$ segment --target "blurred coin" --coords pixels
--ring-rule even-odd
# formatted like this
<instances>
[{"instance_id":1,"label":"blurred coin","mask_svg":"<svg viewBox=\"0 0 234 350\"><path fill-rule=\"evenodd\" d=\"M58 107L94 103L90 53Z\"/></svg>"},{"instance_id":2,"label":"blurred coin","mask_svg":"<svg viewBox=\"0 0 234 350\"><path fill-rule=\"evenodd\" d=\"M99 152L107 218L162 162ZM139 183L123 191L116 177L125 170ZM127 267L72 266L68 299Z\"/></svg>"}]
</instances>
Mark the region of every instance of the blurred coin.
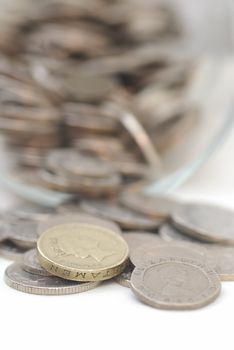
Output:
<instances>
[{"instance_id":1,"label":"blurred coin","mask_svg":"<svg viewBox=\"0 0 234 350\"><path fill-rule=\"evenodd\" d=\"M58 191L81 194L85 195L89 197L110 196L116 193L119 189L121 180L118 174L112 174L108 177L104 178L90 178L86 176L78 176L73 179L69 178L64 175L59 174L59 175L53 172L45 170L40 170L38 173L40 181L44 184L44 186Z\"/></svg>"},{"instance_id":2,"label":"blurred coin","mask_svg":"<svg viewBox=\"0 0 234 350\"><path fill-rule=\"evenodd\" d=\"M124 208L117 203L101 200L83 200L80 204L81 209L89 214L99 216L113 221L118 223L123 229L142 230L151 230L157 228L161 222L157 220L152 220L129 209Z\"/></svg>"},{"instance_id":3,"label":"blurred coin","mask_svg":"<svg viewBox=\"0 0 234 350\"><path fill-rule=\"evenodd\" d=\"M80 281L99 281L109 279L121 273L124 269L128 260L128 246L121 236L114 231L100 226L89 224L68 223L55 226L44 232L39 238L37 246L39 263L48 271L55 275L66 279Z\"/></svg>"},{"instance_id":4,"label":"blurred coin","mask_svg":"<svg viewBox=\"0 0 234 350\"><path fill-rule=\"evenodd\" d=\"M160 243L155 241L155 242L143 244L130 252L130 259L132 263L136 266L143 266L153 264L155 260L161 257L170 257L194 259L194 260L205 261L205 250L190 243L164 243L166 242Z\"/></svg>"},{"instance_id":5,"label":"blurred coin","mask_svg":"<svg viewBox=\"0 0 234 350\"><path fill-rule=\"evenodd\" d=\"M108 111L101 107L83 103L71 103L71 102L63 105L64 122L66 126L77 129L77 130L85 132L90 132L99 134L108 133L116 133L120 126L118 119L114 118L112 112Z\"/></svg>"},{"instance_id":6,"label":"blurred coin","mask_svg":"<svg viewBox=\"0 0 234 350\"><path fill-rule=\"evenodd\" d=\"M131 209L148 216L151 217L159 218L163 219L169 217L174 208L179 204L171 198L163 197L158 197L148 196L142 193L138 192L132 192L130 193L126 191L120 194L120 202L125 206Z\"/></svg>"},{"instance_id":7,"label":"blurred coin","mask_svg":"<svg viewBox=\"0 0 234 350\"><path fill-rule=\"evenodd\" d=\"M131 288L135 295L144 303L156 308L176 310L187 310L200 308L206 306L217 298L220 293L221 289L220 281L216 273L208 267L200 262L200 261L182 258L169 258L163 258L155 259L154 264L139 268L135 268L131 277Z\"/></svg>"},{"instance_id":8,"label":"blurred coin","mask_svg":"<svg viewBox=\"0 0 234 350\"><path fill-rule=\"evenodd\" d=\"M9 213L9 214L18 218L19 219L28 220L43 221L49 218L54 212L54 210L48 207L45 207L33 205L22 204L12 208Z\"/></svg>"},{"instance_id":9,"label":"blurred coin","mask_svg":"<svg viewBox=\"0 0 234 350\"><path fill-rule=\"evenodd\" d=\"M118 234L122 234L120 228L116 223L93 216L78 212L75 213L71 211L69 213L63 214L53 215L45 221L39 223L37 227L38 233L40 235L44 232L51 228L56 227L54 226L70 223L86 224L87 223L91 225L98 226L109 229L113 231Z\"/></svg>"},{"instance_id":10,"label":"blurred coin","mask_svg":"<svg viewBox=\"0 0 234 350\"><path fill-rule=\"evenodd\" d=\"M10 216L4 226L4 229L10 240L15 244L20 247L25 248L31 248L36 246L37 238L38 240L37 227L37 222L30 220L25 220L11 217Z\"/></svg>"},{"instance_id":11,"label":"blurred coin","mask_svg":"<svg viewBox=\"0 0 234 350\"><path fill-rule=\"evenodd\" d=\"M156 243L155 244L163 243L163 241L157 234L148 232L140 231L128 231L123 233L123 237L126 241L129 247L130 255L133 250L136 249L142 245L146 244L146 243L154 245L152 244Z\"/></svg>"},{"instance_id":12,"label":"blurred coin","mask_svg":"<svg viewBox=\"0 0 234 350\"><path fill-rule=\"evenodd\" d=\"M222 281L234 281L234 247L230 246L225 246L213 244L205 244L204 247L207 251L205 254L206 254L207 264L215 270Z\"/></svg>"},{"instance_id":13,"label":"blurred coin","mask_svg":"<svg viewBox=\"0 0 234 350\"><path fill-rule=\"evenodd\" d=\"M45 276L52 276L51 274L47 272L44 268L42 268L38 261L37 254L37 250L35 249L31 249L24 254L22 264L23 264L22 266L25 271L33 274Z\"/></svg>"},{"instance_id":14,"label":"blurred coin","mask_svg":"<svg viewBox=\"0 0 234 350\"><path fill-rule=\"evenodd\" d=\"M234 243L234 213L232 210L201 203L196 203L192 204L188 204L181 206L176 207L172 215L173 224L180 230L185 234L196 238L202 240L209 242L217 242L230 244Z\"/></svg>"},{"instance_id":15,"label":"blurred coin","mask_svg":"<svg viewBox=\"0 0 234 350\"><path fill-rule=\"evenodd\" d=\"M81 71L77 72L75 71L63 77L63 87L69 100L85 102L90 102L101 101L107 98L117 88L117 84L115 80L109 76L89 74Z\"/></svg>"},{"instance_id":16,"label":"blurred coin","mask_svg":"<svg viewBox=\"0 0 234 350\"><path fill-rule=\"evenodd\" d=\"M177 229L175 227L168 223L164 223L159 229L159 236L164 240L169 242L174 241L186 241L195 242L199 242L198 240L190 236L188 236L182 233Z\"/></svg>"},{"instance_id":17,"label":"blurred coin","mask_svg":"<svg viewBox=\"0 0 234 350\"><path fill-rule=\"evenodd\" d=\"M14 243L9 240L6 240L0 243L0 256L5 258L11 260L15 261L20 262L23 260L23 256L24 254L28 249L16 246Z\"/></svg>"},{"instance_id":18,"label":"blurred coin","mask_svg":"<svg viewBox=\"0 0 234 350\"><path fill-rule=\"evenodd\" d=\"M126 287L130 288L131 284L130 283L131 275L134 268L135 267L131 264L129 264L124 270L122 273L115 277L115 281L119 284L125 287Z\"/></svg>"},{"instance_id":19,"label":"blurred coin","mask_svg":"<svg viewBox=\"0 0 234 350\"><path fill-rule=\"evenodd\" d=\"M14 263L7 268L5 272L4 279L7 285L12 288L26 293L44 295L61 295L77 293L84 292L94 288L98 285L98 282L90 282L82 283L70 281L60 278L47 276L43 276L35 274L30 273L24 270L22 264Z\"/></svg>"}]
</instances>

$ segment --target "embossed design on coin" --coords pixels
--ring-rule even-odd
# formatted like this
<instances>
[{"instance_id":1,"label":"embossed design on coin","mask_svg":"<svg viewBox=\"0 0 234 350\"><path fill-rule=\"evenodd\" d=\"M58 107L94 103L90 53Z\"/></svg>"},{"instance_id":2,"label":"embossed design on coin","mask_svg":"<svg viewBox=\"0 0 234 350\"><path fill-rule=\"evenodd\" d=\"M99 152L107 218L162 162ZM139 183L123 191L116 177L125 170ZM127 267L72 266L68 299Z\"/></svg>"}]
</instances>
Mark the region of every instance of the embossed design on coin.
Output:
<instances>
[{"instance_id":1,"label":"embossed design on coin","mask_svg":"<svg viewBox=\"0 0 234 350\"><path fill-rule=\"evenodd\" d=\"M91 282L81 283L67 280L63 279L53 276L44 276L30 273L25 271L22 264L14 263L6 269L4 277L6 284L10 287L20 291L32 294L47 295L58 295L78 293L87 291L96 287L100 283L96 282Z\"/></svg>"},{"instance_id":2,"label":"embossed design on coin","mask_svg":"<svg viewBox=\"0 0 234 350\"><path fill-rule=\"evenodd\" d=\"M49 272L60 277L72 280L83 281L95 281L109 279L121 273L125 267L128 259L128 248L127 244L122 237L109 229L97 225L72 223L68 223L55 226L49 229L42 234L38 242L38 256L40 264Z\"/></svg>"},{"instance_id":3,"label":"embossed design on coin","mask_svg":"<svg viewBox=\"0 0 234 350\"><path fill-rule=\"evenodd\" d=\"M217 298L221 290L220 280L215 272L206 266L190 259L178 258L160 258L152 265L140 268L135 268L131 277L131 288L138 298L143 302L155 308L181 310L197 309L207 305Z\"/></svg>"}]
</instances>

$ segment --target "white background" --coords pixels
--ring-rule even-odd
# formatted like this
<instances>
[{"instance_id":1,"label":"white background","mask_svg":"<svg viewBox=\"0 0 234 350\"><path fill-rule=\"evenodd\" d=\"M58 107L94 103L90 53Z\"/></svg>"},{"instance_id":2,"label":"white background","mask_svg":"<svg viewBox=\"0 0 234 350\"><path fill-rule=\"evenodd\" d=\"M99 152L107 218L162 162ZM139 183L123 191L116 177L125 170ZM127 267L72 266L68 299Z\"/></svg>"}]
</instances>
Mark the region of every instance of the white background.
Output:
<instances>
[{"instance_id":1,"label":"white background","mask_svg":"<svg viewBox=\"0 0 234 350\"><path fill-rule=\"evenodd\" d=\"M234 339L233 333L234 325L233 319L234 311L234 282L224 282L221 296L211 305L201 310L186 312L178 312L162 311L151 308L137 301L131 291L112 282L106 283L94 290L81 294L55 297L37 296L18 292L6 286L1 277L0 282L0 349L51 349L118 349L130 348L141 349L178 349L182 350L205 349L233 349ZM208 200L234 208L234 163L233 159L234 145L234 132L232 132L228 140L212 159L177 192L177 196L189 199ZM1 188L0 193L0 206L4 207L12 202L12 197ZM9 262L0 258L0 273L3 277L4 271ZM206 18L207 22L209 13L216 9L220 12L212 0ZM212 34L215 27L219 35L225 26L212 25ZM191 6L191 16L196 15ZM197 1L190 1L190 5L199 2ZM205 0L198 0L202 4ZM206 33L202 25L202 32ZM198 22L201 17L197 16ZM214 34L213 39L218 37ZM180 3L185 4L187 0Z\"/></svg>"},{"instance_id":2,"label":"white background","mask_svg":"<svg viewBox=\"0 0 234 350\"><path fill-rule=\"evenodd\" d=\"M66 296L38 296L18 292L6 286L1 278L0 283L0 345L2 349L40 349L49 348L58 349L120 349L124 348L147 349L168 349L177 348L181 350L186 349L233 349L234 342L233 338L234 292L234 282L223 282L221 296L214 303L205 308L195 311L173 312L154 309L137 301L130 290L112 282L105 283L98 288L86 293ZM181 188L177 191L177 195L181 198L201 200L207 200L234 208L234 164L233 160L234 140L234 131L231 131L228 139L208 163ZM1 207L12 202L12 197L2 190L1 195ZM3 277L5 267L10 263L0 258L0 272Z\"/></svg>"}]
</instances>

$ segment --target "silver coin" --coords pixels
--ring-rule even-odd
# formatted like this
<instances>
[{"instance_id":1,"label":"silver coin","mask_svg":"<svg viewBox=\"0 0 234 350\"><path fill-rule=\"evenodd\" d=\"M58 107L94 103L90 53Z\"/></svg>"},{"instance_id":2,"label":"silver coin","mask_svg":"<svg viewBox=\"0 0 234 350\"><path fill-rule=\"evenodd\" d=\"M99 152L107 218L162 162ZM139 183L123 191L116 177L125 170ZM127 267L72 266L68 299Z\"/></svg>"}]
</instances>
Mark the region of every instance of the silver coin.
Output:
<instances>
[{"instance_id":1,"label":"silver coin","mask_svg":"<svg viewBox=\"0 0 234 350\"><path fill-rule=\"evenodd\" d=\"M106 98L115 90L117 85L115 79L110 76L99 75L87 74L84 72L79 71L77 75L74 70L72 75L63 78L64 84L64 88L68 96L73 98L74 100L86 102L99 101Z\"/></svg>"},{"instance_id":2,"label":"silver coin","mask_svg":"<svg viewBox=\"0 0 234 350\"><path fill-rule=\"evenodd\" d=\"M51 276L51 274L46 271L39 263L37 256L37 250L35 249L31 249L24 254L23 259L23 269L28 272L31 273L44 276Z\"/></svg>"},{"instance_id":3,"label":"silver coin","mask_svg":"<svg viewBox=\"0 0 234 350\"><path fill-rule=\"evenodd\" d=\"M70 281L53 276L51 277L34 274L28 272L23 269L23 265L18 263L14 263L7 268L5 272L4 279L7 285L12 288L26 293L44 295L60 295L78 293L87 291L96 287L100 283L96 282L92 282L82 283Z\"/></svg>"},{"instance_id":4,"label":"silver coin","mask_svg":"<svg viewBox=\"0 0 234 350\"><path fill-rule=\"evenodd\" d=\"M105 162L95 158L84 156L74 150L68 149L59 149L51 150L47 155L45 159L45 163L48 168L57 173L59 172L64 174L65 172L70 174L74 176L85 176L93 178L101 178L110 176L110 174L116 173L115 168L109 164Z\"/></svg>"},{"instance_id":5,"label":"silver coin","mask_svg":"<svg viewBox=\"0 0 234 350\"><path fill-rule=\"evenodd\" d=\"M18 246L24 248L32 248L36 246L37 241L38 237L37 230L37 222L28 220L13 219L8 221L5 225L6 234L8 235L8 239L9 239Z\"/></svg>"},{"instance_id":6,"label":"silver coin","mask_svg":"<svg viewBox=\"0 0 234 350\"><path fill-rule=\"evenodd\" d=\"M130 252L130 259L133 264L138 267L147 265L155 263L153 262L160 257L180 257L192 259L205 262L205 251L199 246L194 245L191 243L168 243L164 242L162 243L154 242L154 244L150 243L146 243L131 251Z\"/></svg>"},{"instance_id":7,"label":"silver coin","mask_svg":"<svg viewBox=\"0 0 234 350\"><path fill-rule=\"evenodd\" d=\"M216 271L222 281L234 281L234 247L232 246L225 246L213 244L205 244L204 247L207 251L205 254L206 254L207 265L208 263L210 267Z\"/></svg>"},{"instance_id":8,"label":"silver coin","mask_svg":"<svg viewBox=\"0 0 234 350\"><path fill-rule=\"evenodd\" d=\"M178 206L177 202L169 198L163 197L154 197L148 196L138 192L136 193L132 192L123 192L120 197L120 202L127 207L145 215L152 217L159 218L167 218L173 210L174 208Z\"/></svg>"},{"instance_id":9,"label":"silver coin","mask_svg":"<svg viewBox=\"0 0 234 350\"><path fill-rule=\"evenodd\" d=\"M177 229L171 225L167 223L164 223L159 229L159 236L164 240L168 242L175 241L186 241L195 242L199 242L199 241L192 237L185 235L182 233Z\"/></svg>"},{"instance_id":10,"label":"silver coin","mask_svg":"<svg viewBox=\"0 0 234 350\"><path fill-rule=\"evenodd\" d=\"M211 205L198 203L194 204L188 204L178 207L173 211L172 218L174 225L185 234L196 238L202 240L209 242L225 243L234 244L234 211L222 208Z\"/></svg>"},{"instance_id":11,"label":"silver coin","mask_svg":"<svg viewBox=\"0 0 234 350\"><path fill-rule=\"evenodd\" d=\"M205 265L191 259L179 258L160 258L155 260L154 264L139 268L135 268L131 277L131 288L135 295L144 303L156 308L176 310L187 310L200 308L206 306L217 298L221 290L221 284L219 278L215 272Z\"/></svg>"},{"instance_id":12,"label":"silver coin","mask_svg":"<svg viewBox=\"0 0 234 350\"><path fill-rule=\"evenodd\" d=\"M126 287L130 288L131 284L130 281L132 272L134 268L135 267L131 264L127 266L121 274L116 277L115 276L115 281L119 284L125 287Z\"/></svg>"},{"instance_id":13,"label":"silver coin","mask_svg":"<svg viewBox=\"0 0 234 350\"><path fill-rule=\"evenodd\" d=\"M20 262L23 260L23 256L27 251L28 250L21 247L16 246L14 243L8 240L4 240L6 241L0 243L0 256L5 258L11 260L15 261Z\"/></svg>"},{"instance_id":14,"label":"silver coin","mask_svg":"<svg viewBox=\"0 0 234 350\"><path fill-rule=\"evenodd\" d=\"M85 200L80 203L81 209L89 214L99 216L113 221L119 224L121 228L125 229L140 230L151 230L156 228L160 225L161 221L155 219L155 220L149 218L145 216L123 207L116 203L108 201L100 200L95 200L89 201Z\"/></svg>"},{"instance_id":15,"label":"silver coin","mask_svg":"<svg viewBox=\"0 0 234 350\"><path fill-rule=\"evenodd\" d=\"M54 190L65 192L82 194L93 197L104 195L110 195L114 194L119 190L121 183L121 177L117 174L111 174L110 176L103 178L91 178L84 176L77 176L72 179L69 177L49 171L45 169L41 169L38 173L40 182L45 186Z\"/></svg>"},{"instance_id":16,"label":"silver coin","mask_svg":"<svg viewBox=\"0 0 234 350\"><path fill-rule=\"evenodd\" d=\"M119 234L121 234L122 233L119 226L116 224L110 221L97 218L97 217L81 213L76 214L72 213L70 215L62 214L55 215L51 216L48 220L40 223L37 228L38 235L40 235L44 232L52 227L63 224L68 223L86 223L107 228Z\"/></svg>"},{"instance_id":17,"label":"silver coin","mask_svg":"<svg viewBox=\"0 0 234 350\"><path fill-rule=\"evenodd\" d=\"M45 220L55 211L51 209L51 208L32 205L29 206L29 205L22 204L15 207L13 207L9 213L11 215L15 216L19 219L30 220L41 221Z\"/></svg>"},{"instance_id":18,"label":"silver coin","mask_svg":"<svg viewBox=\"0 0 234 350\"><path fill-rule=\"evenodd\" d=\"M131 252L135 249L144 244L156 244L163 243L163 241L157 234L153 233L146 232L142 231L129 231L123 233L123 237L127 243L129 247L129 251Z\"/></svg>"}]
</instances>

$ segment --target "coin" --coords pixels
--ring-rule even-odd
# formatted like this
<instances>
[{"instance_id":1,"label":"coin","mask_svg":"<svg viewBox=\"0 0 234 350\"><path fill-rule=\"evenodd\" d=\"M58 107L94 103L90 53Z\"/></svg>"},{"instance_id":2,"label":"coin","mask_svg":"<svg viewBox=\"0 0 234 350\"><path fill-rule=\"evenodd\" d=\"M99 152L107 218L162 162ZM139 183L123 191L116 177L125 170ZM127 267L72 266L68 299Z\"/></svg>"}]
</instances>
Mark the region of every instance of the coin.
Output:
<instances>
[{"instance_id":1,"label":"coin","mask_svg":"<svg viewBox=\"0 0 234 350\"><path fill-rule=\"evenodd\" d=\"M30 273L24 270L23 265L18 263L14 263L9 266L6 270L4 276L5 283L10 287L19 291L32 294L47 295L61 295L77 293L84 292L94 288L98 285L98 282L89 282L83 283L75 282L67 280L53 276L44 276Z\"/></svg>"},{"instance_id":2,"label":"coin","mask_svg":"<svg viewBox=\"0 0 234 350\"><path fill-rule=\"evenodd\" d=\"M9 213L10 214L17 217L18 219L29 220L41 221L45 220L50 216L51 216L54 211L54 210L48 207L44 207L32 205L20 204L22 205L20 205L13 207Z\"/></svg>"},{"instance_id":3,"label":"coin","mask_svg":"<svg viewBox=\"0 0 234 350\"><path fill-rule=\"evenodd\" d=\"M115 277L115 281L119 284L125 287L126 287L130 288L131 284L130 283L131 275L134 268L135 267L131 264L129 264L123 271L122 273Z\"/></svg>"},{"instance_id":4,"label":"coin","mask_svg":"<svg viewBox=\"0 0 234 350\"><path fill-rule=\"evenodd\" d=\"M7 259L15 261L20 262L23 260L23 254L28 250L21 247L16 246L14 243L9 240L6 240L0 243L0 256L1 256Z\"/></svg>"},{"instance_id":5,"label":"coin","mask_svg":"<svg viewBox=\"0 0 234 350\"><path fill-rule=\"evenodd\" d=\"M10 219L6 223L4 228L9 239L18 246L24 248L31 248L36 246L37 238L38 240L37 227L37 223L33 221L28 220L12 219L14 218Z\"/></svg>"},{"instance_id":6,"label":"coin","mask_svg":"<svg viewBox=\"0 0 234 350\"><path fill-rule=\"evenodd\" d=\"M37 229L38 234L40 235L47 230L56 226L63 224L75 223L80 224L84 224L88 223L92 225L98 226L109 229L113 231L118 234L121 234L122 232L120 228L116 223L106 220L101 219L97 217L93 216L83 213L77 212L79 213L74 213L70 210L70 214L63 214L53 215L47 220L38 224Z\"/></svg>"},{"instance_id":7,"label":"coin","mask_svg":"<svg viewBox=\"0 0 234 350\"><path fill-rule=\"evenodd\" d=\"M123 237L126 241L129 247L130 252L130 256L133 250L142 245L148 243L148 244L152 244L163 243L162 239L157 235L158 234L148 232L140 231L126 231L128 232L123 232Z\"/></svg>"},{"instance_id":8,"label":"coin","mask_svg":"<svg viewBox=\"0 0 234 350\"><path fill-rule=\"evenodd\" d=\"M207 250L206 255L207 264L215 270L222 281L234 281L234 247L230 246L225 246L213 244L205 244L204 247Z\"/></svg>"},{"instance_id":9,"label":"coin","mask_svg":"<svg viewBox=\"0 0 234 350\"><path fill-rule=\"evenodd\" d=\"M89 224L70 223L56 226L45 231L40 237L37 244L39 262L47 271L62 278L79 281L97 281L109 279L121 273L127 264L128 258L128 246L122 237L109 229Z\"/></svg>"},{"instance_id":10,"label":"coin","mask_svg":"<svg viewBox=\"0 0 234 350\"><path fill-rule=\"evenodd\" d=\"M178 204L173 200L169 198L163 197L156 197L148 196L144 194L139 192L135 193L135 192L130 193L126 191L126 192L121 193L120 198L120 202L125 206L142 214L152 217L157 218L161 218L163 219L169 217L172 211Z\"/></svg>"},{"instance_id":11,"label":"coin","mask_svg":"<svg viewBox=\"0 0 234 350\"><path fill-rule=\"evenodd\" d=\"M200 247L188 242L189 243L165 243L167 242L160 243L155 241L153 245L148 243L142 245L131 251L130 252L130 259L134 266L143 266L153 264L156 258L157 259L160 257L182 257L201 261L205 262L205 254L204 250Z\"/></svg>"},{"instance_id":12,"label":"coin","mask_svg":"<svg viewBox=\"0 0 234 350\"><path fill-rule=\"evenodd\" d=\"M190 236L188 236L182 233L177 229L175 227L168 223L164 223L159 229L159 236L164 240L169 242L172 241L186 241L195 242L199 242L198 240Z\"/></svg>"},{"instance_id":13,"label":"coin","mask_svg":"<svg viewBox=\"0 0 234 350\"><path fill-rule=\"evenodd\" d=\"M124 208L117 203L101 200L83 200L80 204L81 209L89 214L99 216L113 221L119 224L121 228L125 229L138 230L151 230L156 228L162 223L158 220L154 220L139 214L129 209Z\"/></svg>"},{"instance_id":14,"label":"coin","mask_svg":"<svg viewBox=\"0 0 234 350\"><path fill-rule=\"evenodd\" d=\"M89 197L110 196L116 193L119 189L121 184L121 180L119 174L112 174L108 177L104 178L90 178L86 176L78 176L73 179L67 177L63 175L48 171L44 169L38 172L39 178L41 182L46 187L59 191L71 193L76 193L85 195Z\"/></svg>"},{"instance_id":15,"label":"coin","mask_svg":"<svg viewBox=\"0 0 234 350\"><path fill-rule=\"evenodd\" d=\"M181 206L177 207L174 211L172 215L173 224L180 230L185 234L207 242L217 242L230 244L234 244L234 213L232 210L221 208L211 205L199 203L192 204L188 204Z\"/></svg>"},{"instance_id":16,"label":"coin","mask_svg":"<svg viewBox=\"0 0 234 350\"><path fill-rule=\"evenodd\" d=\"M144 267L134 269L131 278L131 288L135 295L144 303L156 308L175 310L189 310L204 307L216 299L220 293L221 289L220 281L216 273L205 265L201 264L199 261L176 257L178 258L160 258L155 260L154 264Z\"/></svg>"},{"instance_id":17,"label":"coin","mask_svg":"<svg viewBox=\"0 0 234 350\"><path fill-rule=\"evenodd\" d=\"M38 261L37 254L37 250L35 249L31 249L24 254L22 264L24 265L22 266L25 271L33 274L45 276L52 276L51 274L47 272L44 268L42 268Z\"/></svg>"}]
</instances>

